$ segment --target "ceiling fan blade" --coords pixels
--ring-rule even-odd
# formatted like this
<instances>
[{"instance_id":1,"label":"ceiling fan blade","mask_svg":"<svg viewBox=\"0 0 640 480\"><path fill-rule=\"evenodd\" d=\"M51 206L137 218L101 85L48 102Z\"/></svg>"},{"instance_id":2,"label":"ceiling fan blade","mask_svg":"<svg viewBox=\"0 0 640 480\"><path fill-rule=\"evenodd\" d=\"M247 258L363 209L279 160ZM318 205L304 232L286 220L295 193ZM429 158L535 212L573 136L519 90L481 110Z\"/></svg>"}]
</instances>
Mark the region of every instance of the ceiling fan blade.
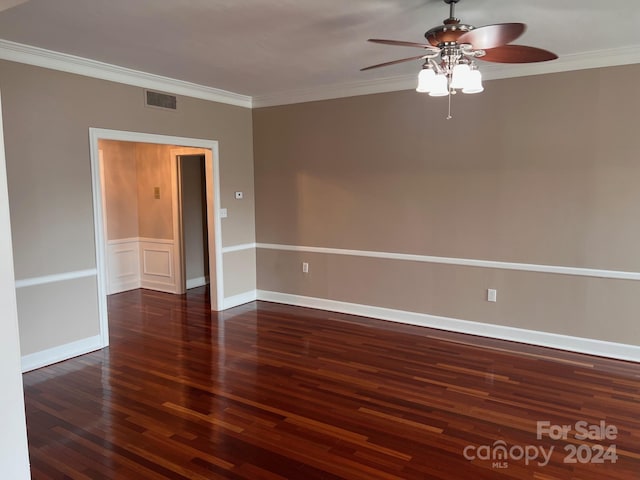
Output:
<instances>
[{"instance_id":1,"label":"ceiling fan blade","mask_svg":"<svg viewBox=\"0 0 640 480\"><path fill-rule=\"evenodd\" d=\"M478 57L480 60L497 63L531 63L548 61L558 59L557 55L549 51L533 47L517 45L504 45L499 47L486 50L486 56Z\"/></svg>"},{"instance_id":2,"label":"ceiling fan blade","mask_svg":"<svg viewBox=\"0 0 640 480\"><path fill-rule=\"evenodd\" d=\"M405 46L423 48L433 50L434 48L431 44L424 44L413 42L393 40L381 39L368 39L369 42L377 43L396 46Z\"/></svg>"},{"instance_id":3,"label":"ceiling fan blade","mask_svg":"<svg viewBox=\"0 0 640 480\"><path fill-rule=\"evenodd\" d=\"M500 24L496 24L480 27L463 34L458 38L457 42L461 44L466 43L471 44L474 49L490 49L505 45L519 38L525 31L527 25L520 23L504 23Z\"/></svg>"},{"instance_id":4,"label":"ceiling fan blade","mask_svg":"<svg viewBox=\"0 0 640 480\"><path fill-rule=\"evenodd\" d=\"M409 61L427 58L424 54L419 56L412 57L391 61L363 68L359 71L364 71L382 67L393 65Z\"/></svg>"}]
</instances>

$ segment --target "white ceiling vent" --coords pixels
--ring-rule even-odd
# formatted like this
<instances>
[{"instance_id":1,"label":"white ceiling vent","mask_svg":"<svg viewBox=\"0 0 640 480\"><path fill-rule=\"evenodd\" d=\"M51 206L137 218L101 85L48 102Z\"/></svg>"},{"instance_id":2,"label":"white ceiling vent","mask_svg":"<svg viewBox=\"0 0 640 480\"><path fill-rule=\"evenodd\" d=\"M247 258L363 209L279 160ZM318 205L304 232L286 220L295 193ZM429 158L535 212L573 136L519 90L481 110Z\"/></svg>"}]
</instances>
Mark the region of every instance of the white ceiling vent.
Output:
<instances>
[{"instance_id":1,"label":"white ceiling vent","mask_svg":"<svg viewBox=\"0 0 640 480\"><path fill-rule=\"evenodd\" d=\"M149 90L145 90L145 105L149 107L165 109L166 110L177 110L177 96Z\"/></svg>"}]
</instances>

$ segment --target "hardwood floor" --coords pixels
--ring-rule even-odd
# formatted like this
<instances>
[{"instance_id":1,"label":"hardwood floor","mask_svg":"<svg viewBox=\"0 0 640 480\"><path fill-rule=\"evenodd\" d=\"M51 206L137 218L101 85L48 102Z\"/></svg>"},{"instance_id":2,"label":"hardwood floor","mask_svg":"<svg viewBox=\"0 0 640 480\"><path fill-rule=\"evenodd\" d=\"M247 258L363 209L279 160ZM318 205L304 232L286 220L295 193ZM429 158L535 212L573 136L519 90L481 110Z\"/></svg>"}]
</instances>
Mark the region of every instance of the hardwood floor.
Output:
<instances>
[{"instance_id":1,"label":"hardwood floor","mask_svg":"<svg viewBox=\"0 0 640 480\"><path fill-rule=\"evenodd\" d=\"M217 314L209 311L206 289L198 288L181 297L138 289L109 298L110 348L25 374L24 378L32 473L34 479L329 479L640 479L640 365L326 312L259 302ZM577 440L576 421L596 425L606 421L609 438ZM566 439L537 438L537 420L571 426ZM499 445L506 445L508 455L485 460L486 454L500 453ZM539 458L528 461L520 455L535 452ZM554 447L547 466L542 456ZM582 463L594 458L604 463Z\"/></svg>"}]
</instances>

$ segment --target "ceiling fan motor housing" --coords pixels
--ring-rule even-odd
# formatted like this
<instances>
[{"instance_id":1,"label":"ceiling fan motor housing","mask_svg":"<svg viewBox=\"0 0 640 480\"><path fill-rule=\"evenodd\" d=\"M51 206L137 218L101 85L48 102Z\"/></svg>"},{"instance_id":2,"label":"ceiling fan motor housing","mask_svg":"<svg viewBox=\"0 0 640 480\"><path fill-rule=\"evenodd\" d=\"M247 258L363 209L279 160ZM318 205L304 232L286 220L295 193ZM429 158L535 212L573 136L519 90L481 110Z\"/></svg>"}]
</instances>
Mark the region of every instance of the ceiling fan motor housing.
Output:
<instances>
[{"instance_id":1,"label":"ceiling fan motor housing","mask_svg":"<svg viewBox=\"0 0 640 480\"><path fill-rule=\"evenodd\" d=\"M475 29L474 25L460 24L460 20L454 18L450 18L445 20L443 25L432 28L425 33L425 37L431 45L441 47L448 44L456 43L459 37L465 33Z\"/></svg>"}]
</instances>

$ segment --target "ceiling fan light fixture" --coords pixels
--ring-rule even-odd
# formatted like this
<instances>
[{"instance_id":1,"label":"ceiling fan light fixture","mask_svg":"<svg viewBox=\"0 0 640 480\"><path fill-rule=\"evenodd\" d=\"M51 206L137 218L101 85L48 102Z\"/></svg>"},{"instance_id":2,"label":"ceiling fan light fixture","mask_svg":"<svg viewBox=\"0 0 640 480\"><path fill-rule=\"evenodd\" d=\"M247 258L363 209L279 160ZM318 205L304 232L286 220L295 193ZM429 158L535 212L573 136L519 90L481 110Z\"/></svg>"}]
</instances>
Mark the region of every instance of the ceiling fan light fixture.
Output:
<instances>
[{"instance_id":1,"label":"ceiling fan light fixture","mask_svg":"<svg viewBox=\"0 0 640 480\"><path fill-rule=\"evenodd\" d=\"M435 71L429 66L421 70L418 76L418 85L416 91L420 93L428 93L432 91L434 87L436 76Z\"/></svg>"},{"instance_id":2,"label":"ceiling fan light fixture","mask_svg":"<svg viewBox=\"0 0 640 480\"><path fill-rule=\"evenodd\" d=\"M456 89L462 89L470 86L471 79L470 74L471 74L471 70L468 64L460 63L452 68L452 73L451 88Z\"/></svg>"},{"instance_id":3,"label":"ceiling fan light fixture","mask_svg":"<svg viewBox=\"0 0 640 480\"><path fill-rule=\"evenodd\" d=\"M472 94L484 92L484 88L482 82L482 76L480 70L471 70L469 73L468 82L466 86L461 91L466 94Z\"/></svg>"},{"instance_id":4,"label":"ceiling fan light fixture","mask_svg":"<svg viewBox=\"0 0 640 480\"><path fill-rule=\"evenodd\" d=\"M479 27L461 22L454 14L455 5L462 0L442 0L449 6L450 14L443 24L430 29L425 33L426 43L384 39L369 39L370 42L396 46L411 47L422 49L422 55L395 60L363 68L362 71L421 59L423 65L418 77L417 92L426 93L433 97L449 96L449 112L447 119L451 119L451 97L460 91L465 94L483 93L482 76L475 63L477 59L487 62L507 64L518 63L534 63L554 60L559 57L552 52L534 47L513 44L525 31L526 25L522 23L499 23Z\"/></svg>"},{"instance_id":5,"label":"ceiling fan light fixture","mask_svg":"<svg viewBox=\"0 0 640 480\"><path fill-rule=\"evenodd\" d=\"M447 76L444 74L439 74L434 77L433 87L429 93L429 96L436 97L445 96L449 95L449 91L448 80Z\"/></svg>"}]
</instances>

